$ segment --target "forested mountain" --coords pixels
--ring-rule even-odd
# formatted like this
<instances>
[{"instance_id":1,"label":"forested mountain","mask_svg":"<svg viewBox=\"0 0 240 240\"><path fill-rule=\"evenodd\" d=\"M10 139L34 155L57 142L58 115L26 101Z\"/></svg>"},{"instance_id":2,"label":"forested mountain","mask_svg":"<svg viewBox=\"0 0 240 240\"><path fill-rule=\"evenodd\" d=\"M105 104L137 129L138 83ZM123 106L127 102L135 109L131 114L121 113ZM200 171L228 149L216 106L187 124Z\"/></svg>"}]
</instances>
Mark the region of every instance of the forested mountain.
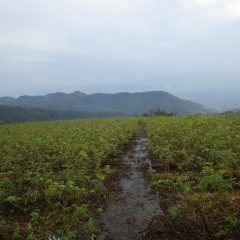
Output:
<instances>
[{"instance_id":1,"label":"forested mountain","mask_svg":"<svg viewBox=\"0 0 240 240\"><path fill-rule=\"evenodd\" d=\"M79 118L110 117L119 115L119 113L109 112L84 112L68 111L54 110L50 110L35 108L30 108L15 106L0 105L0 123L13 123L17 122L36 121L60 120L74 119Z\"/></svg>"},{"instance_id":2,"label":"forested mountain","mask_svg":"<svg viewBox=\"0 0 240 240\"><path fill-rule=\"evenodd\" d=\"M160 109L168 112L180 114L189 113L198 113L207 112L207 110L200 104L190 101L181 99L164 91L143 92L133 93L124 92L113 94L96 93L88 95L77 91L69 94L63 93L54 93L43 96L22 96L18 98L14 98L6 97L0 98L0 104L5 105L19 106L52 110L59 110L91 112L113 112L121 114L140 114L148 112L150 110Z\"/></svg>"}]
</instances>

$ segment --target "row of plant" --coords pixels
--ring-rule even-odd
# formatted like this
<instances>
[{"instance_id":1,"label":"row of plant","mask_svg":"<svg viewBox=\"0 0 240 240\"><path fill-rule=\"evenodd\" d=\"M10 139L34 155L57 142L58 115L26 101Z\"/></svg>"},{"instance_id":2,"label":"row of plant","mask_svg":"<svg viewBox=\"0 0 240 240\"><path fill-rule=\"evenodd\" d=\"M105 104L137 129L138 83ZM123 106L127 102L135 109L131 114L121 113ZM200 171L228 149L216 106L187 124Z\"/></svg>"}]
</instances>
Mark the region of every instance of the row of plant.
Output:
<instances>
[{"instance_id":1,"label":"row of plant","mask_svg":"<svg viewBox=\"0 0 240 240\"><path fill-rule=\"evenodd\" d=\"M238 239L240 226L240 114L233 115L208 115L168 117L157 117L149 118L145 120L147 132L149 140L148 145L150 151L156 157L155 162L159 163L157 170L151 171L150 175L152 179L153 187L159 191L163 198L171 197L173 200L168 207L168 212L173 221L179 219L193 225L196 225L202 239Z\"/></svg>"},{"instance_id":2,"label":"row of plant","mask_svg":"<svg viewBox=\"0 0 240 240\"><path fill-rule=\"evenodd\" d=\"M104 181L111 166L103 165L106 159L118 154L119 146L125 144L137 129L137 119L124 118L120 119L88 120L61 121L7 125L0 126L0 239L26 240L51 239L77 239L81 236L90 238L99 231L93 219L102 211L102 205L107 197L107 193Z\"/></svg>"}]
</instances>

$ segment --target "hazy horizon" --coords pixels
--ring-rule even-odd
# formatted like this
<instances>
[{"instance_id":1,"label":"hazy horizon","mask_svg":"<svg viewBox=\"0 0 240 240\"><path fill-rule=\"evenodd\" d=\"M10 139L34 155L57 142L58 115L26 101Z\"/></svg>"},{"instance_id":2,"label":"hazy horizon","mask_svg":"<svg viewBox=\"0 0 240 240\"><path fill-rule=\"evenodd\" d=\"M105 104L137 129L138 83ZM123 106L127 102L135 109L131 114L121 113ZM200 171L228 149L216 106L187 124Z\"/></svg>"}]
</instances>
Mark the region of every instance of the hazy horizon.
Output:
<instances>
[{"instance_id":1,"label":"hazy horizon","mask_svg":"<svg viewBox=\"0 0 240 240\"><path fill-rule=\"evenodd\" d=\"M54 92L67 92L80 91L88 93L99 92L109 93L127 91L132 92L158 90L167 91L178 96L193 99L198 95L202 98L208 93L206 99L214 95L239 101L238 94L240 90L240 34L239 30L240 16L240 0L176 0L172 1L162 0L120 0L113 1L107 0L100 1L94 0L55 0L49 1L45 0L36 2L28 0L17 1L13 0L6 1L0 0L0 54L0 96L42 95Z\"/></svg>"}]
</instances>

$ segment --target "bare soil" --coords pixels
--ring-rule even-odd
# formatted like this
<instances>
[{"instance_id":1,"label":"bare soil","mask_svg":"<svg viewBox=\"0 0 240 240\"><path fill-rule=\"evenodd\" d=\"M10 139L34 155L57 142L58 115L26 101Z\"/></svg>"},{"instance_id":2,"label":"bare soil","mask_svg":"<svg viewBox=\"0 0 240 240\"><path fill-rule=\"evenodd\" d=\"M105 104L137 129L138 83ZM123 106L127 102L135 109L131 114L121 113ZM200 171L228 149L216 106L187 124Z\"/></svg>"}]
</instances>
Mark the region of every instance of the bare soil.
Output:
<instances>
[{"instance_id":1,"label":"bare soil","mask_svg":"<svg viewBox=\"0 0 240 240\"><path fill-rule=\"evenodd\" d=\"M160 224L157 220L164 214L159 204L161 202L157 193L153 193L148 182L147 182L141 169L141 167L151 168L151 161L149 160L146 145L146 139L142 130L130 146L129 150L123 155L123 164L122 169L124 173L117 183L111 199L106 210L101 219L102 233L96 238L99 240L137 240L144 239L148 233L150 226L152 226L152 230L156 232L160 231L164 231L164 224Z\"/></svg>"}]
</instances>

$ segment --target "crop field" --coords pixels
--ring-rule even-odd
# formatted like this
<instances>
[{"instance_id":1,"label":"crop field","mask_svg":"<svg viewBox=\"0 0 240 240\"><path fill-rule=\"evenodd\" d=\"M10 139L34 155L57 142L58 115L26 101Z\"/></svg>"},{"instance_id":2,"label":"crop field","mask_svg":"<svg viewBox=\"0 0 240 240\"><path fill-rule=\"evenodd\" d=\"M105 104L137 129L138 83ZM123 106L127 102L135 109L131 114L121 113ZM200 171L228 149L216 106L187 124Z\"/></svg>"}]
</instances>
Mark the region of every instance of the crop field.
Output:
<instances>
[{"instance_id":1,"label":"crop field","mask_svg":"<svg viewBox=\"0 0 240 240\"><path fill-rule=\"evenodd\" d=\"M239 239L239 235L240 221L240 114L236 115L202 116L166 117L149 118L145 121L149 140L148 147L153 156L154 160L155 170L150 171L150 175L153 187L159 191L162 198L168 199L168 207L167 211L173 225L177 227L177 223L184 228L184 223L190 230L190 226L196 226L192 234L196 234L197 239ZM201 237L197 237L198 231Z\"/></svg>"},{"instance_id":2,"label":"crop field","mask_svg":"<svg viewBox=\"0 0 240 240\"><path fill-rule=\"evenodd\" d=\"M98 233L98 229L94 222L94 216L101 213L101 204L107 196L106 188L103 183L110 166L104 164L104 160L118 154L119 147L127 142L136 130L137 126L137 119L123 119L87 120L63 121L6 125L0 126L0 239L27 240L50 239L52 235L62 240L75 239L80 230L78 226L82 226L81 230L86 238Z\"/></svg>"},{"instance_id":3,"label":"crop field","mask_svg":"<svg viewBox=\"0 0 240 240\"><path fill-rule=\"evenodd\" d=\"M8 124L0 126L0 240L47 240L94 239L101 231L97 222L103 213L109 197L109 190L106 183L109 177L115 161L122 160L122 147L131 140L146 136L147 151L151 157L153 168L147 171L146 177L153 189L160 193L160 206L164 211L166 230L169 224L175 232L187 229L184 234L195 234L197 239L238 239L240 224L240 114L230 114L228 115L199 115L121 118L41 122L20 124ZM136 168L137 174L146 170ZM126 171L127 166L121 170Z\"/></svg>"}]
</instances>

